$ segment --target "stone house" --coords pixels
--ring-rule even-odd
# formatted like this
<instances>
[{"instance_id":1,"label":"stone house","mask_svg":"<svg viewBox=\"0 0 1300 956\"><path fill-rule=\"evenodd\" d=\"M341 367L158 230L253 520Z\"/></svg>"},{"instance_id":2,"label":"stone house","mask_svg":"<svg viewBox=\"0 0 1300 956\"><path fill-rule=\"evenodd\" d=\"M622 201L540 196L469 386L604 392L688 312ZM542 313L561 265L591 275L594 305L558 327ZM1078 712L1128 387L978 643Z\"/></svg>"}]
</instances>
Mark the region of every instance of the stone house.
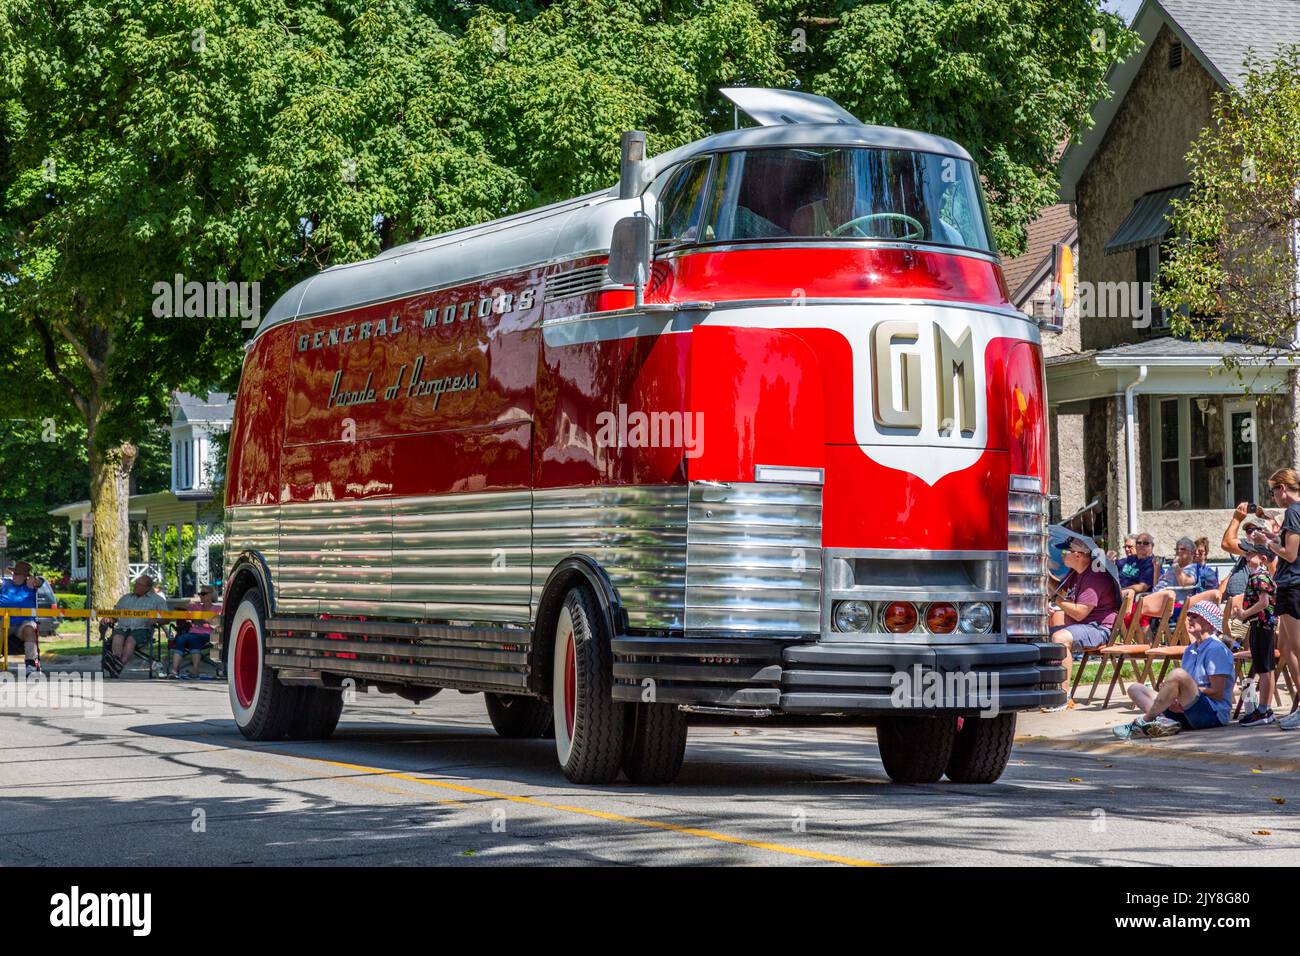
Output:
<instances>
[{"instance_id":1,"label":"stone house","mask_svg":"<svg viewBox=\"0 0 1300 956\"><path fill-rule=\"evenodd\" d=\"M1269 361L1262 349L1247 344L1182 341L1169 335L1167 312L1143 294L1143 284L1154 278L1169 234L1170 201L1188 194L1189 172L1185 157L1198 134L1211 122L1214 95L1237 82L1249 47L1263 57L1283 44L1300 42L1300 4L1290 0L1145 0L1131 25L1143 39L1139 52L1112 68L1107 80L1111 96L1093 107L1094 125L1067 148L1060 159L1061 200L1069 204L1077 221L1078 296L1062 336L1044 335L1052 453L1052 489L1065 516L1096 500L1108 547L1117 549L1123 535L1140 529L1154 534L1157 553L1170 556L1178 536L1209 537L1212 556L1223 557L1219 543L1233 507L1240 501L1269 502L1265 482L1274 469L1296 464L1300 393L1292 361ZM1223 365L1226 352L1240 364L1234 372Z\"/></svg>"}]
</instances>

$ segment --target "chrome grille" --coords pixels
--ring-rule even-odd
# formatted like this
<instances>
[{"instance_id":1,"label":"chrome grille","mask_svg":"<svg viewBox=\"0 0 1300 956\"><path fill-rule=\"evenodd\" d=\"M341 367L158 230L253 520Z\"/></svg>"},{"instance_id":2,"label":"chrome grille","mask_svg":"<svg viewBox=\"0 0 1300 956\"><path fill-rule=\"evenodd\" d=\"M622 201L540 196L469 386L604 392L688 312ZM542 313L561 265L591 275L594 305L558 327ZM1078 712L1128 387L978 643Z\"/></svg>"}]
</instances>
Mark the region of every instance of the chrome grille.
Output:
<instances>
[{"instance_id":1,"label":"chrome grille","mask_svg":"<svg viewBox=\"0 0 1300 956\"><path fill-rule=\"evenodd\" d=\"M1048 501L1037 478L1016 475L1011 478L1012 489L1009 494L1008 551L1008 598L1005 610L1005 629L1009 639L1025 641L1046 639L1048 633L1047 584Z\"/></svg>"},{"instance_id":2,"label":"chrome grille","mask_svg":"<svg viewBox=\"0 0 1300 956\"><path fill-rule=\"evenodd\" d=\"M608 281L605 263L599 263L566 271L547 278L544 294L544 302L549 302L568 297L584 294L595 291Z\"/></svg>"},{"instance_id":3,"label":"chrome grille","mask_svg":"<svg viewBox=\"0 0 1300 956\"><path fill-rule=\"evenodd\" d=\"M690 486L686 579L685 627L689 630L723 630L761 633L808 634L820 632L821 606L821 487L807 484L694 482Z\"/></svg>"}]
</instances>

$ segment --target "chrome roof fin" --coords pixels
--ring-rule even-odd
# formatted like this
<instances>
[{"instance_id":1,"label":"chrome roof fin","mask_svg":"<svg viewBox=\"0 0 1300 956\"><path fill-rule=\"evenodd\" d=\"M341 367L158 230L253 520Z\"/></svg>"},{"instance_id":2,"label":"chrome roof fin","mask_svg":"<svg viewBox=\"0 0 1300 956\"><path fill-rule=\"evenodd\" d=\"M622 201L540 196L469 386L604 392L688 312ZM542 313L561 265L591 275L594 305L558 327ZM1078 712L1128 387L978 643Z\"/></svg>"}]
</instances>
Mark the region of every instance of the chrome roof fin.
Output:
<instances>
[{"instance_id":1,"label":"chrome roof fin","mask_svg":"<svg viewBox=\"0 0 1300 956\"><path fill-rule=\"evenodd\" d=\"M830 99L822 96L790 90L739 87L720 89L720 93L746 114L762 126L821 124L835 123L847 125L864 125L855 117Z\"/></svg>"}]
</instances>

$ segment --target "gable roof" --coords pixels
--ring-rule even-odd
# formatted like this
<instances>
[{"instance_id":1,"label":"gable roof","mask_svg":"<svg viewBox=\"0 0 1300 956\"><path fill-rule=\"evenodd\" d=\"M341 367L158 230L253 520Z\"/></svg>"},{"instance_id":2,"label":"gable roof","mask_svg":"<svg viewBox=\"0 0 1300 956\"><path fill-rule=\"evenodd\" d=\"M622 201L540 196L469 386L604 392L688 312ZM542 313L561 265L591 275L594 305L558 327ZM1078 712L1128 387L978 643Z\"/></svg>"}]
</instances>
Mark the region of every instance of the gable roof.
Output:
<instances>
[{"instance_id":1,"label":"gable roof","mask_svg":"<svg viewBox=\"0 0 1300 956\"><path fill-rule=\"evenodd\" d=\"M1003 273L1008 289L1012 292L1011 301L1016 308L1022 308L1022 299L1038 285L1041 280L1031 281L1041 272L1040 268L1050 256L1052 245L1057 242L1074 243L1078 224L1070 214L1069 204L1061 203L1042 209L1038 216L1026 226L1027 244L1025 253L1003 262Z\"/></svg>"},{"instance_id":2,"label":"gable roof","mask_svg":"<svg viewBox=\"0 0 1300 956\"><path fill-rule=\"evenodd\" d=\"M1144 0L1130 27L1139 34L1143 45L1135 55L1109 69L1106 80L1111 96L1095 103L1091 112L1094 125L1067 148L1058 165L1060 184L1059 198L1064 202L1074 201L1076 184L1092 159L1127 94L1161 28L1167 26L1204 69L1224 89L1239 81L1248 49L1266 61L1285 45L1300 43L1300 0Z\"/></svg>"},{"instance_id":3,"label":"gable roof","mask_svg":"<svg viewBox=\"0 0 1300 956\"><path fill-rule=\"evenodd\" d=\"M230 422L233 418L234 401L227 392L209 392L205 398L182 392L174 392L172 407L174 425L183 422Z\"/></svg>"}]
</instances>

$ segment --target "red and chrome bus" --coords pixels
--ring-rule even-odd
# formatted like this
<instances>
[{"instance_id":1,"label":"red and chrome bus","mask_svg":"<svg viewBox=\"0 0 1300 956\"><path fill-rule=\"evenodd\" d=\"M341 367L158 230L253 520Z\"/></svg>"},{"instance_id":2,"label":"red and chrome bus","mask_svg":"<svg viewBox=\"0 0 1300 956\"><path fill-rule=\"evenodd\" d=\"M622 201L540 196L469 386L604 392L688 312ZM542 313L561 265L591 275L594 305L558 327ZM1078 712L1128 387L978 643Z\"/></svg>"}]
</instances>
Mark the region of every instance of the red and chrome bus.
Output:
<instances>
[{"instance_id":1,"label":"red and chrome bus","mask_svg":"<svg viewBox=\"0 0 1300 956\"><path fill-rule=\"evenodd\" d=\"M962 147L931 134L862 124L829 100L780 90L723 91L760 125L717 134L649 159L642 134L624 134L620 183L608 190L394 248L368 261L332 267L292 288L268 313L247 349L231 438L226 486L227 591L221 636L236 724L248 738L328 737L339 719L343 687L376 688L420 701L445 688L484 693L491 722L504 737L554 736L559 764L573 782L669 782L680 770L691 712L745 720L777 714L875 724L884 768L895 781L994 781L1006 765L1017 711L1063 703L1061 650L1047 642L1045 395L1038 326L1009 304L974 163Z\"/></svg>"}]
</instances>

